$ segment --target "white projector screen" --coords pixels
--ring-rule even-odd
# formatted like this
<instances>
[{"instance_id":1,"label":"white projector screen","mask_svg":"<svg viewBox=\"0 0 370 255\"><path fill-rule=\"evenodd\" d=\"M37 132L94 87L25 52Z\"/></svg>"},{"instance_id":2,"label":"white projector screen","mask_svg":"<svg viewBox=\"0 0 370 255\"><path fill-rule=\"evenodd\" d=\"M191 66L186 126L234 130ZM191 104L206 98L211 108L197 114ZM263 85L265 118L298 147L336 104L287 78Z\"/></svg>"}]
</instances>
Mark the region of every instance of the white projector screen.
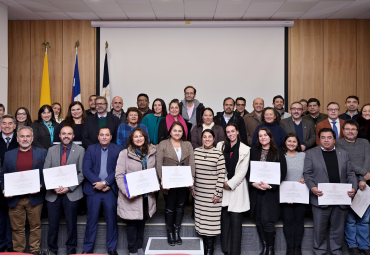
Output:
<instances>
[{"instance_id":1,"label":"white projector screen","mask_svg":"<svg viewBox=\"0 0 370 255\"><path fill-rule=\"evenodd\" d=\"M222 105L224 97L244 97L247 101L247 110L252 111L252 100L258 96L265 100L265 106L271 106L274 95L284 95L284 27L247 27L243 28L100 28L100 84L102 88L105 52L104 48L106 40L109 45L108 52L108 61L111 91L111 99L115 96L122 96L124 104L124 110L131 106L135 106L138 93L147 93L150 100L150 108L154 98L162 98L168 104L173 98L184 99L183 89L188 85L194 86L197 90L196 98L207 107L211 107L215 113L222 110Z\"/></svg>"}]
</instances>

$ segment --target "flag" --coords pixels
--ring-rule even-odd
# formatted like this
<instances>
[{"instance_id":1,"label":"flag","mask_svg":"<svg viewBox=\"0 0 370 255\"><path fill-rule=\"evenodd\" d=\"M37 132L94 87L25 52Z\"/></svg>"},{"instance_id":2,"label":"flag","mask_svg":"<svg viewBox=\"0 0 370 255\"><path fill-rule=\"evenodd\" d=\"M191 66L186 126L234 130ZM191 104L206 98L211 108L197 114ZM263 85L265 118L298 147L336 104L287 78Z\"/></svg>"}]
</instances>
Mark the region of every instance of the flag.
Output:
<instances>
[{"instance_id":1,"label":"flag","mask_svg":"<svg viewBox=\"0 0 370 255\"><path fill-rule=\"evenodd\" d=\"M111 101L110 98L110 87L108 66L107 57L107 52L105 55L104 69L103 80L103 86L101 96L105 97L108 103L108 108L109 110L109 105Z\"/></svg>"},{"instance_id":2,"label":"flag","mask_svg":"<svg viewBox=\"0 0 370 255\"><path fill-rule=\"evenodd\" d=\"M43 72L41 89L40 98L40 109L43 105L48 104L46 105L51 105L50 86L49 74L48 67L48 60L47 53L45 53L44 62Z\"/></svg>"},{"instance_id":3,"label":"flag","mask_svg":"<svg viewBox=\"0 0 370 255\"><path fill-rule=\"evenodd\" d=\"M81 102L81 97L80 80L79 75L78 62L77 49L76 52L75 64L74 75L73 82L72 93L72 97L71 102L73 102L77 101Z\"/></svg>"}]
</instances>

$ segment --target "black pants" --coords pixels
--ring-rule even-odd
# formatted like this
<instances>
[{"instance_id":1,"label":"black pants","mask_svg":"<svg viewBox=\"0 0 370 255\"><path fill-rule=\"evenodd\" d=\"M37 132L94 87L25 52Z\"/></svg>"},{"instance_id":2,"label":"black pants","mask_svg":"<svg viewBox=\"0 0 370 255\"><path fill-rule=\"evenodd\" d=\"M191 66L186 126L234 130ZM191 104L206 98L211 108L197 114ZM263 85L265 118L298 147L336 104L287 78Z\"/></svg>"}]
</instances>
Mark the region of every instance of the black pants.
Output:
<instances>
[{"instance_id":1,"label":"black pants","mask_svg":"<svg viewBox=\"0 0 370 255\"><path fill-rule=\"evenodd\" d=\"M126 223L127 223L126 230L128 246L128 249L130 253L137 253L138 249L142 248L143 244L144 236L144 232L146 216L148 209L148 197L144 198L143 199L143 211L144 219L142 220L127 220Z\"/></svg>"},{"instance_id":2,"label":"black pants","mask_svg":"<svg viewBox=\"0 0 370 255\"><path fill-rule=\"evenodd\" d=\"M165 220L168 227L172 227L175 225L179 227L181 226L182 219L184 212L185 203L187 199L188 193L188 188L182 187L184 188L172 188L168 191L168 195L164 194L165 206Z\"/></svg>"},{"instance_id":3,"label":"black pants","mask_svg":"<svg viewBox=\"0 0 370 255\"><path fill-rule=\"evenodd\" d=\"M269 220L268 213L268 206L266 203L265 199L265 195L258 191L257 196L257 201L255 211L255 221L257 226L261 226L265 232L275 232L275 222ZM280 212L275 212L278 213Z\"/></svg>"},{"instance_id":4,"label":"black pants","mask_svg":"<svg viewBox=\"0 0 370 255\"><path fill-rule=\"evenodd\" d=\"M283 230L286 241L288 245L302 244L302 242L304 231L304 217L306 212L307 206L304 204L297 204L299 203L291 204L285 204L281 204L283 216Z\"/></svg>"},{"instance_id":5,"label":"black pants","mask_svg":"<svg viewBox=\"0 0 370 255\"><path fill-rule=\"evenodd\" d=\"M232 255L237 255L241 254L241 249L242 227L242 213L229 212L227 207L222 207L221 218L221 247L223 252L228 253Z\"/></svg>"}]
</instances>

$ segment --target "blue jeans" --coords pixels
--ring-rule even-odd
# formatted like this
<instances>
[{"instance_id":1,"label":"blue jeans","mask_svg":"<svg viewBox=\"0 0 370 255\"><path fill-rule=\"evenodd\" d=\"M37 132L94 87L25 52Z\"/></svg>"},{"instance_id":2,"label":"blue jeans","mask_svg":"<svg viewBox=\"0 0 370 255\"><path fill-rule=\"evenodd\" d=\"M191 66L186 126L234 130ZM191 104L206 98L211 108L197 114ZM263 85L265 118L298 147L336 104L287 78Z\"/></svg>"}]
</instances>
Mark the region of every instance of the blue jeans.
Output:
<instances>
[{"instance_id":1,"label":"blue jeans","mask_svg":"<svg viewBox=\"0 0 370 255\"><path fill-rule=\"evenodd\" d=\"M370 209L370 205L365 212L362 218L358 217L358 215L350 208L349 207L347 219L345 225L345 238L348 244L349 248L352 248L357 247L360 249L369 249L370 247L369 236L369 225Z\"/></svg>"}]
</instances>

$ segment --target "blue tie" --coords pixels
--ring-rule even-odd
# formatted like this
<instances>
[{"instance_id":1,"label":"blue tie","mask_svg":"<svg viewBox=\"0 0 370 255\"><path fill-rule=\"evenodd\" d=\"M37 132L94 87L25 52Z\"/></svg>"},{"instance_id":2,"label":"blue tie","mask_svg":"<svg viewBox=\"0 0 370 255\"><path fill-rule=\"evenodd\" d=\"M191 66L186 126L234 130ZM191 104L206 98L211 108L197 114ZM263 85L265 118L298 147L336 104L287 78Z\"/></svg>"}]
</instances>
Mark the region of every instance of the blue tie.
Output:
<instances>
[{"instance_id":1,"label":"blue tie","mask_svg":"<svg viewBox=\"0 0 370 255\"><path fill-rule=\"evenodd\" d=\"M333 130L336 134L336 140L340 139L339 138L338 131L336 125L336 121L332 121L333 126Z\"/></svg>"}]
</instances>

